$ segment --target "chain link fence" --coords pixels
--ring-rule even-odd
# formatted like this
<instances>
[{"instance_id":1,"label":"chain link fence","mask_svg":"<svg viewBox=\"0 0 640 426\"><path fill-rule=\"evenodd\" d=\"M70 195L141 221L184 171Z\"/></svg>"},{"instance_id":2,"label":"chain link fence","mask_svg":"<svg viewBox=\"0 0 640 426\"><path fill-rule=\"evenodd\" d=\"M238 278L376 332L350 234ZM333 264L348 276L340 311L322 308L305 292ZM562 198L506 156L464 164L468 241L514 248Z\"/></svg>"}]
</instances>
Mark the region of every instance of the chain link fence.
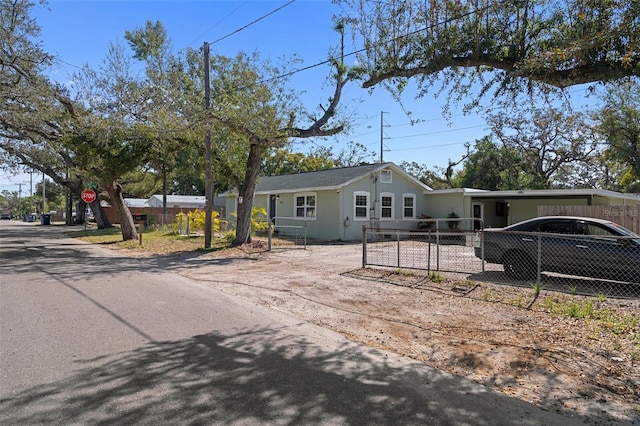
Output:
<instances>
[{"instance_id":1,"label":"chain link fence","mask_svg":"<svg viewBox=\"0 0 640 426\"><path fill-rule=\"evenodd\" d=\"M295 248L297 247L306 249L308 240L307 235L307 221L301 221L292 217L273 217L269 223L268 230L268 250L272 250L276 246L280 248ZM291 245L274 245L274 239L291 243Z\"/></svg>"},{"instance_id":2,"label":"chain link fence","mask_svg":"<svg viewBox=\"0 0 640 426\"><path fill-rule=\"evenodd\" d=\"M374 266L456 273L456 277L473 281L542 288L574 294L593 295L627 298L640 298L640 240L632 237L620 237L597 235L570 235L530 232L483 231L482 222L477 219L455 219L461 224L454 229L434 227L422 230L386 229L363 227L363 267Z\"/></svg>"}]
</instances>

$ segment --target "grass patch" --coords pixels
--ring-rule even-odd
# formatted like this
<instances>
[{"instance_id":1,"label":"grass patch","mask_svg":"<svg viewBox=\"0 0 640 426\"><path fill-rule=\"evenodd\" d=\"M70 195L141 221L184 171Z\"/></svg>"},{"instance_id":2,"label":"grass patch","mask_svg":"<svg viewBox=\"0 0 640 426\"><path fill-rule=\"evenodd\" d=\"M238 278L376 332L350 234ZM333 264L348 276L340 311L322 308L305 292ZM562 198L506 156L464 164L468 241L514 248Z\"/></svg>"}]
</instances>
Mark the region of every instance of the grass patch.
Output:
<instances>
[{"instance_id":1,"label":"grass patch","mask_svg":"<svg viewBox=\"0 0 640 426\"><path fill-rule=\"evenodd\" d=\"M614 309L604 308L598 307L598 304L606 300L602 295L595 298L580 300L571 300L567 298L549 297L544 299L542 304L545 310L552 314L573 318L582 319L592 321L599 325L601 330L606 330L611 333L617 335L626 335L637 336L638 328L640 324L640 316L632 314L626 315Z\"/></svg>"},{"instance_id":2,"label":"grass patch","mask_svg":"<svg viewBox=\"0 0 640 426\"><path fill-rule=\"evenodd\" d=\"M137 240L123 241L121 231L119 227L105 229L74 231L71 236L93 244L101 244L110 245L113 249L133 250L148 254L174 254L186 252L203 251L216 251L225 249L230 246L230 239L226 236L220 236L212 238L212 245L211 249L204 250L204 236L181 236L166 230L151 230L142 232L142 244Z\"/></svg>"}]
</instances>

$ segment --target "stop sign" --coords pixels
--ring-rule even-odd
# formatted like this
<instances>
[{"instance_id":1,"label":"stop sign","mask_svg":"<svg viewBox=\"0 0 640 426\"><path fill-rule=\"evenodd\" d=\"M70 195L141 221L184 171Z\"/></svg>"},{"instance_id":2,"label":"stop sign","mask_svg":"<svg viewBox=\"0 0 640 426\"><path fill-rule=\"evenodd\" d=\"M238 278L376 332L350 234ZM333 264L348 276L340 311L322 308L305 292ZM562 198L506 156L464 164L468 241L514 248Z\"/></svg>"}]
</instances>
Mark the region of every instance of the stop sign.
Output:
<instances>
[{"instance_id":1,"label":"stop sign","mask_svg":"<svg viewBox=\"0 0 640 426\"><path fill-rule=\"evenodd\" d=\"M85 189L81 194L81 199L86 203L90 203L94 201L95 201L96 197L97 197L95 191L94 191L90 189Z\"/></svg>"}]
</instances>

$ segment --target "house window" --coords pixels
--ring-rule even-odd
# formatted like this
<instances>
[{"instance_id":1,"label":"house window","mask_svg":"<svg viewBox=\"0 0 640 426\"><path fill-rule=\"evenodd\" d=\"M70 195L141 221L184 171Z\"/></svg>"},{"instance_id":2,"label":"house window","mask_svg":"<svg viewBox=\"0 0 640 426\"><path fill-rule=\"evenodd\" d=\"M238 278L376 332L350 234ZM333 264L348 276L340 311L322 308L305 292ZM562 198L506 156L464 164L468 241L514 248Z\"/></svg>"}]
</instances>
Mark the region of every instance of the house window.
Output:
<instances>
[{"instance_id":1,"label":"house window","mask_svg":"<svg viewBox=\"0 0 640 426\"><path fill-rule=\"evenodd\" d=\"M295 208L294 217L302 219L316 219L316 193L306 193L304 194L296 194L294 198L295 200Z\"/></svg>"},{"instance_id":2,"label":"house window","mask_svg":"<svg viewBox=\"0 0 640 426\"><path fill-rule=\"evenodd\" d=\"M355 220L369 220L369 192L361 191L356 191L354 194L354 216Z\"/></svg>"},{"instance_id":3,"label":"house window","mask_svg":"<svg viewBox=\"0 0 640 426\"><path fill-rule=\"evenodd\" d=\"M392 171L390 170L381 170L380 173L380 182L383 183L392 183Z\"/></svg>"},{"instance_id":4,"label":"house window","mask_svg":"<svg viewBox=\"0 0 640 426\"><path fill-rule=\"evenodd\" d=\"M381 206L380 217L383 219L394 219L394 194L390 193L381 193L380 200L380 208Z\"/></svg>"},{"instance_id":5,"label":"house window","mask_svg":"<svg viewBox=\"0 0 640 426\"><path fill-rule=\"evenodd\" d=\"M415 219L416 215L415 216L416 194L403 194L403 218L408 219Z\"/></svg>"}]
</instances>

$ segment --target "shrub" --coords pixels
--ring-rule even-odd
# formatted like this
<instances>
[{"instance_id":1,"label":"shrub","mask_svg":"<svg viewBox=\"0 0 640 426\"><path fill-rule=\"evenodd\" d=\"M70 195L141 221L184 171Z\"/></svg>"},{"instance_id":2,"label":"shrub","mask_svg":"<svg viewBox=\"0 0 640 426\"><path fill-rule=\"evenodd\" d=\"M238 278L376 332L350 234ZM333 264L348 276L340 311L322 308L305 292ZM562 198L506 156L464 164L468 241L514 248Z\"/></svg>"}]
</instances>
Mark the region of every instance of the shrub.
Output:
<instances>
[{"instance_id":1,"label":"shrub","mask_svg":"<svg viewBox=\"0 0 640 426\"><path fill-rule=\"evenodd\" d=\"M205 228L205 220L206 216L204 211L199 209L192 211L190 211L185 215L182 211L176 215L176 219L173 225L173 231L180 234L182 230L189 230L189 232L204 232ZM216 210L212 212L213 220L213 232L219 232L220 228L220 223L219 214Z\"/></svg>"}]
</instances>

